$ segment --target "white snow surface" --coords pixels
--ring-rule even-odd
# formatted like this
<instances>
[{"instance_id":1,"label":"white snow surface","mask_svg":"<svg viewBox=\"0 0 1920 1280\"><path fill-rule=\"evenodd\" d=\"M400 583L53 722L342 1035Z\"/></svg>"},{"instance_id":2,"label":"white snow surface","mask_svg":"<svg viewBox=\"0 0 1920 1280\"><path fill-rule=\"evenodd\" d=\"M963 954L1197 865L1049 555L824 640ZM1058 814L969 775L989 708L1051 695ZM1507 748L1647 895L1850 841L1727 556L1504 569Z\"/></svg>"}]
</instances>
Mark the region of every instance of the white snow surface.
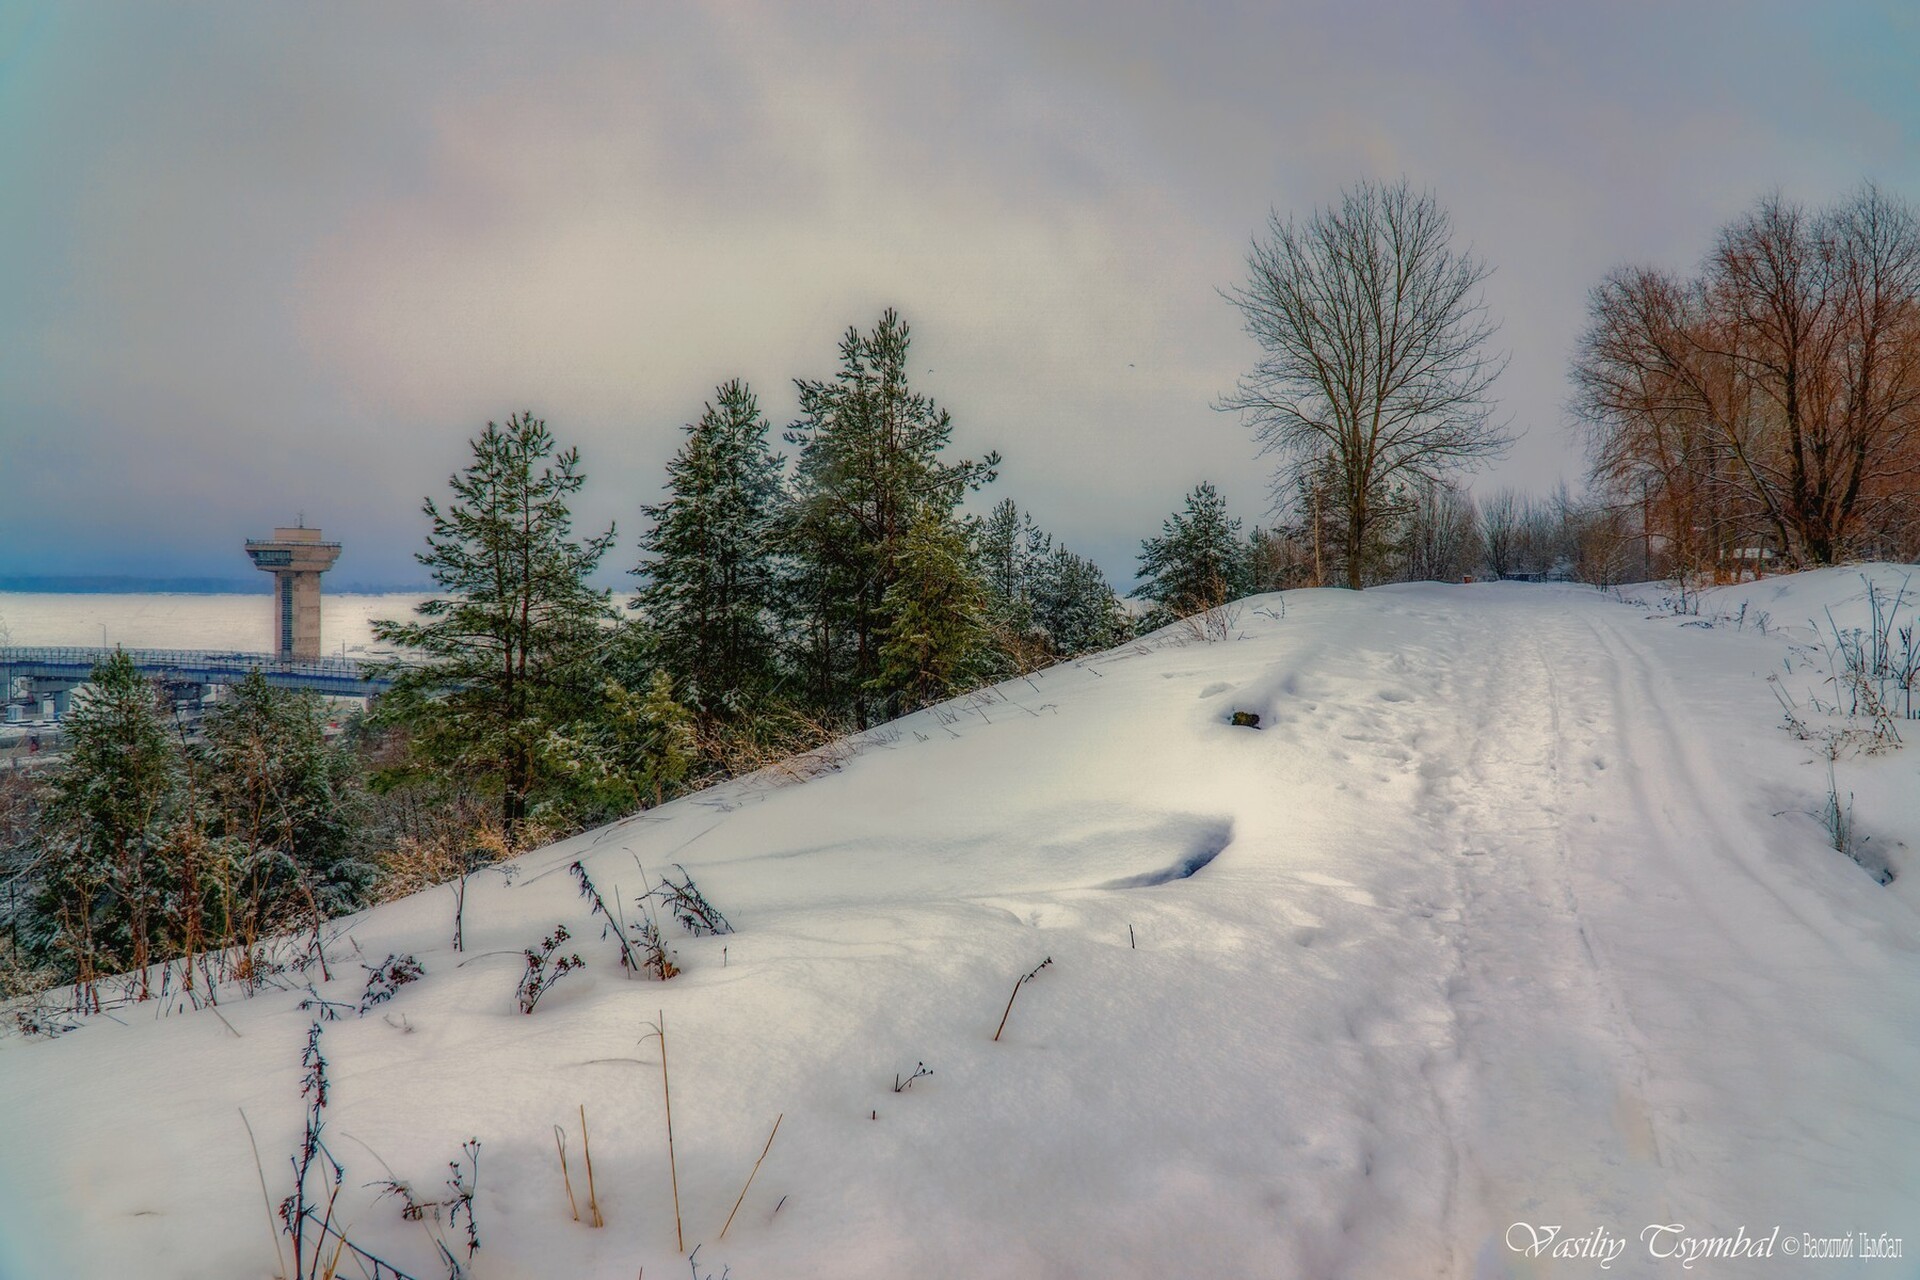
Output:
<instances>
[{"instance_id":1,"label":"white snow surface","mask_svg":"<svg viewBox=\"0 0 1920 1280\"><path fill-rule=\"evenodd\" d=\"M1169 633L884 726L839 770L801 784L743 779L533 853L471 883L464 955L450 950L453 894L447 887L359 915L335 944L330 998L357 1001L369 963L410 951L428 975L368 1016L326 1023L327 1142L347 1167L338 1217L358 1243L421 1276L441 1276L427 1232L367 1184L391 1174L431 1195L466 1137L481 1139L474 1278L681 1276L655 1020L665 1015L680 1210L697 1273L737 1277L1486 1277L1564 1275L1911 1275L1920 1246L1920 924L1911 847L1920 835L1920 746L1836 767L1900 879L1884 887L1824 842L1825 759L1783 731L1770 686L1794 639L1664 614L1583 587L1483 584L1295 592L1243 602L1232 639L1211 644ZM271 991L206 1012L127 1006L60 1038L0 1042L0 1276L268 1277L277 1267L241 1109L253 1123L274 1200L287 1193L300 1126L301 993ZM641 877L681 863L739 931L695 940L667 921L683 974L666 983L626 977L566 869L576 857L631 916ZM1639 1240L1647 1224L1684 1224L1687 1235L1885 1232L1903 1239L1906 1262L1658 1261ZM523 1016L513 1002L525 948L564 921L586 963ZM1508 1248L1515 1222L1626 1238L1616 1262L1532 1260ZM577 1109L586 1107L603 1229L570 1219L552 1127L570 1132L574 1191L585 1201ZM1741 589L1844 605L1859 570L1830 570ZM725 1240L717 1235L778 1115L778 1135ZM1053 959L1018 995L999 1044L991 1039L1017 977ZM936 1073L894 1093L919 1062Z\"/></svg>"}]
</instances>

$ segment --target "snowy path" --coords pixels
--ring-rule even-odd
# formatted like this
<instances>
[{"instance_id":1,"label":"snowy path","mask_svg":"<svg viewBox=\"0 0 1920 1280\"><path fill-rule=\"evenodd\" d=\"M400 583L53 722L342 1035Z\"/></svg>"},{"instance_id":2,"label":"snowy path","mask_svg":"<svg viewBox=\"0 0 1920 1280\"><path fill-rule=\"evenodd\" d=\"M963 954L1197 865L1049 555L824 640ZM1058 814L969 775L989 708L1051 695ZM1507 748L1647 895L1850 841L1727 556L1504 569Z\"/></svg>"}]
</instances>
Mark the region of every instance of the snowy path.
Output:
<instances>
[{"instance_id":1,"label":"snowy path","mask_svg":"<svg viewBox=\"0 0 1920 1280\"><path fill-rule=\"evenodd\" d=\"M1909 934L1896 972L1816 890L1817 876L1791 873L1767 852L1781 842L1760 795L1723 775L1728 745L1646 644L1646 620L1620 608L1475 612L1450 619L1452 662L1431 677L1456 712L1477 706L1460 770L1446 749L1422 766L1441 780L1430 803L1435 829L1456 836L1461 863L1454 934L1462 965L1447 987L1461 1027L1452 1103L1464 1146L1463 1242L1481 1240L1479 1266L1499 1275L1506 1260L1489 1239L1510 1221L1563 1223L1569 1236L1602 1226L1633 1238L1646 1223L1686 1223L1700 1235L1746 1228L1820 1234L1912 1224L1920 1164L1910 1141L1920 1125L1920 1106L1886 1081L1915 1079L1920 1000ZM1662 1271L1631 1238L1615 1274ZM1882 988L1861 1017L1861 984ZM1905 1044L1888 1041L1886 1027L1903 1028Z\"/></svg>"},{"instance_id":2,"label":"snowy path","mask_svg":"<svg viewBox=\"0 0 1920 1280\"><path fill-rule=\"evenodd\" d=\"M1690 1234L1890 1232L1920 1250L1920 921L1905 883L1886 889L1823 844L1812 820L1826 777L1783 732L1763 674L1780 666L1780 639L1690 627L1573 588L1429 587L1290 594L1284 619L1248 608L1231 643L1129 647L900 724L838 773L792 788L734 784L526 857L516 881L476 880L467 905L468 957L447 952L444 892L370 912L351 934L366 956L413 950L429 973L379 1017L328 1024L335 1129L429 1187L469 1133L486 1142L474 1277L678 1275L654 1051L637 1036L661 1009L674 1029L674 1125L687 1230L705 1269L738 1277L1444 1277L1803 1274L1790 1259L1680 1266L1646 1256L1642 1227L1682 1222ZM299 1128L295 1063L308 1021L291 993L227 1004L232 1031L200 1014L93 1025L52 1043L0 1042L0 1277L269 1275L257 1184L234 1108L247 1107L274 1178ZM678 860L741 929L727 939L679 939L683 976L666 985L623 981L564 870L581 856L605 888ZM589 1232L566 1218L550 1129L587 1104L609 1227ZM1920 843L1918 745L1858 772L1864 816L1884 842ZM527 1018L511 1012L518 948L568 920L590 963ZM1506 1246L1514 1222L1627 1241L1613 1265L1521 1257ZM372 1203L354 1205L358 1233L434 1275L414 1228ZM713 1239L775 1114L780 1137L726 1242ZM1049 955L1055 963L1020 994L1002 1044L989 1039L1013 978ZM1821 1263L1817 1276L1914 1274L1906 1263ZM936 1074L898 1095L889 1082L923 1060ZM1258 733L1226 724L1233 709L1259 712ZM382 1173L364 1158L346 1176L353 1189Z\"/></svg>"}]
</instances>

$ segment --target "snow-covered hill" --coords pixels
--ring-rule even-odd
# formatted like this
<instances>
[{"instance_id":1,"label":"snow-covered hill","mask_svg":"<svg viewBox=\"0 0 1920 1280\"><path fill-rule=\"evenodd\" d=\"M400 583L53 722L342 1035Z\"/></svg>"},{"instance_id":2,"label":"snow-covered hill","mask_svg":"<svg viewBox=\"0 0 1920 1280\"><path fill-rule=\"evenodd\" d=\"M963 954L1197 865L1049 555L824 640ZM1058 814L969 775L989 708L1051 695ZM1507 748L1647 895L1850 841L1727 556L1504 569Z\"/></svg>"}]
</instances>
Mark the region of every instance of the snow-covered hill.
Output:
<instances>
[{"instance_id":1,"label":"snow-covered hill","mask_svg":"<svg viewBox=\"0 0 1920 1280\"><path fill-rule=\"evenodd\" d=\"M1175 632L885 726L836 771L803 783L747 779L531 854L469 889L464 953L452 952L453 892L441 889L359 916L335 943L331 999L357 1001L369 963L412 952L427 974L369 1015L325 1023L328 1146L347 1165L337 1216L356 1242L421 1276L442 1276L428 1232L368 1184L391 1177L443 1195L448 1161L479 1137L476 1278L682 1276L655 1021L666 1021L679 1212L698 1276L791 1277L1679 1275L1640 1235L1649 1224L1685 1224L1684 1236L1885 1233L1904 1239L1906 1263L1821 1263L1819 1276L1909 1274L1920 1233L1920 746L1836 765L1860 826L1900 878L1885 887L1825 842L1826 757L1785 733L1769 676L1815 682L1779 631L1649 611L1585 588L1493 584L1291 593L1243 603L1231 639L1211 644ZM0 1275L264 1278L278 1266L241 1109L256 1134L272 1199L287 1193L301 1128L302 992L268 992L209 1013L134 1006L59 1038L0 1046ZM671 939L682 974L665 983L626 977L567 869L576 858L631 917L640 881L681 863L738 932ZM522 952L563 922L586 961L523 1016L514 1005ZM1625 1242L1613 1265L1525 1257L1514 1224ZM586 1210L578 1115L585 1106L603 1229L571 1219L553 1126L569 1131L574 1191ZM1701 1262L1685 1275L1799 1275L1777 1244L1771 1262ZM718 1235L778 1116L780 1129L724 1241ZM1851 570L1786 583L1839 600ZM994 1043L1015 980L1052 959L1020 992Z\"/></svg>"}]
</instances>

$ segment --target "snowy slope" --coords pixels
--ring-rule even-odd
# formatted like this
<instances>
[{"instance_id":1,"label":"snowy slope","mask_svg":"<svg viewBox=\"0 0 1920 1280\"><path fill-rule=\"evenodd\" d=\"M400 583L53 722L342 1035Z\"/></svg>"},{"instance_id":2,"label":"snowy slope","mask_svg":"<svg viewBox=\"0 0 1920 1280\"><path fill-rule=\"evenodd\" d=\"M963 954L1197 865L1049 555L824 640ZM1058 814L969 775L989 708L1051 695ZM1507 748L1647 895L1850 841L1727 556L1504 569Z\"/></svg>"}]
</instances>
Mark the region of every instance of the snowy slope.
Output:
<instances>
[{"instance_id":1,"label":"snowy slope","mask_svg":"<svg viewBox=\"0 0 1920 1280\"><path fill-rule=\"evenodd\" d=\"M1867 625L1869 585L1884 597L1888 609L1898 603L1898 625L1912 625L1920 614L1920 565L1877 564L1838 567L1773 577L1709 589L1701 593L1701 615L1727 622L1737 621L1743 608L1748 626L1765 622L1769 629L1783 629L1796 638L1807 639L1837 623L1844 628Z\"/></svg>"},{"instance_id":2,"label":"snowy slope","mask_svg":"<svg viewBox=\"0 0 1920 1280\"><path fill-rule=\"evenodd\" d=\"M428 972L375 1015L327 1024L330 1146L347 1164L344 1218L358 1242L422 1275L439 1275L426 1234L364 1184L391 1174L433 1191L466 1137L481 1138L476 1277L681 1275L653 1019L668 1025L680 1207L699 1273L739 1277L1676 1275L1637 1238L1647 1223L1685 1223L1688 1234L1888 1232L1920 1250L1920 923L1906 879L1886 888L1822 842L1825 764L1782 731L1768 682L1790 639L1658 615L1583 588L1490 584L1293 593L1246 602L1231 641L1136 645L888 726L838 772L798 785L734 783L524 857L512 879L486 873L468 893L466 954L448 949L453 899L444 888L363 915L336 947L334 998L357 999L366 962L413 951ZM129 1008L56 1040L0 1043L0 1276L271 1276L276 1265L240 1107L253 1123L277 1200L301 1126L298 1058L310 1022L295 994L269 993L204 1014ZM739 928L731 937L675 940L683 975L665 984L625 978L565 869L578 857L607 892L678 861ZM587 962L524 1017L513 1006L521 949L564 920ZM1628 1238L1613 1266L1525 1258L1507 1246L1516 1221ZM552 1126L576 1133L586 1105L604 1230L570 1220ZM1859 817L1891 849L1920 839L1920 816L1860 792ZM1875 797L1920 793L1919 744L1872 762ZM724 1242L716 1237L778 1114L778 1136ZM1699 1264L1686 1275L1798 1275L1778 1261ZM1912 1263L1821 1263L1819 1276L1912 1274ZM1049 956L1054 962L1021 990L1000 1044L990 1040L1015 980ZM936 1073L897 1095L892 1082L922 1061ZM1233 710L1258 712L1260 730L1229 726Z\"/></svg>"}]
</instances>

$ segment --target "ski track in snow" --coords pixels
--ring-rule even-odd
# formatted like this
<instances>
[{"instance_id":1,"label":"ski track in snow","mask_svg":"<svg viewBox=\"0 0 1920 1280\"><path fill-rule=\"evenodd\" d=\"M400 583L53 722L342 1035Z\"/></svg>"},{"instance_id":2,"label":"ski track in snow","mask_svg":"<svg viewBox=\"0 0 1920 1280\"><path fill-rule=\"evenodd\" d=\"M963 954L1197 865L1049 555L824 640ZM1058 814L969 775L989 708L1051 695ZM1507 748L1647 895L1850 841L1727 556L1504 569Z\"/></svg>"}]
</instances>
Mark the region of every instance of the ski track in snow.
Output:
<instances>
[{"instance_id":1,"label":"ski track in snow","mask_svg":"<svg viewBox=\"0 0 1920 1280\"><path fill-rule=\"evenodd\" d=\"M1781 641L1681 628L1587 590L1494 585L1289 594L1285 619L1242 614L1242 640L1128 647L906 719L837 771L800 786L736 782L525 857L518 878L477 877L468 898L469 955L447 953L444 889L366 914L351 934L369 957L415 950L430 975L391 1002L413 1033L372 1018L328 1025L337 1127L428 1184L468 1132L484 1141L475 1278L676 1273L651 1051L635 1029L664 1008L672 1028L681 1187L703 1267L765 1277L1064 1276L1492 1277L1674 1274L1638 1247L1643 1225L1684 1222L1692 1233L1889 1231L1920 1250L1920 958L1912 903L1823 846L1804 813L1815 787L1805 748L1778 731L1765 680ZM273 1179L299 1130L297 993L227 1003L233 1036L202 1014L89 1026L56 1042L0 1045L0 1275L267 1275L258 1191L233 1108L247 1106ZM685 975L666 985L621 981L564 868L580 856L606 893L681 861L741 932L677 943ZM609 1228L582 1231L560 1209L549 1127L587 1103ZM564 918L590 962L526 1019L509 1012L519 947ZM1609 1229L1630 1247L1610 1268L1518 1258L1504 1243L1513 1222ZM1859 773L1889 842L1920 745ZM710 1241L775 1111L788 1117L733 1234ZM418 1231L361 1206L365 1238L406 1255ZM1020 991L1004 1044L988 1042L1010 983L1046 955L1056 963ZM1693 1269L1711 1276L1795 1274L1779 1262ZM936 1071L905 1095L885 1083L918 1060ZM1231 710L1259 712L1258 732L1226 725ZM1897 1274L1834 1262L1819 1275Z\"/></svg>"}]
</instances>

